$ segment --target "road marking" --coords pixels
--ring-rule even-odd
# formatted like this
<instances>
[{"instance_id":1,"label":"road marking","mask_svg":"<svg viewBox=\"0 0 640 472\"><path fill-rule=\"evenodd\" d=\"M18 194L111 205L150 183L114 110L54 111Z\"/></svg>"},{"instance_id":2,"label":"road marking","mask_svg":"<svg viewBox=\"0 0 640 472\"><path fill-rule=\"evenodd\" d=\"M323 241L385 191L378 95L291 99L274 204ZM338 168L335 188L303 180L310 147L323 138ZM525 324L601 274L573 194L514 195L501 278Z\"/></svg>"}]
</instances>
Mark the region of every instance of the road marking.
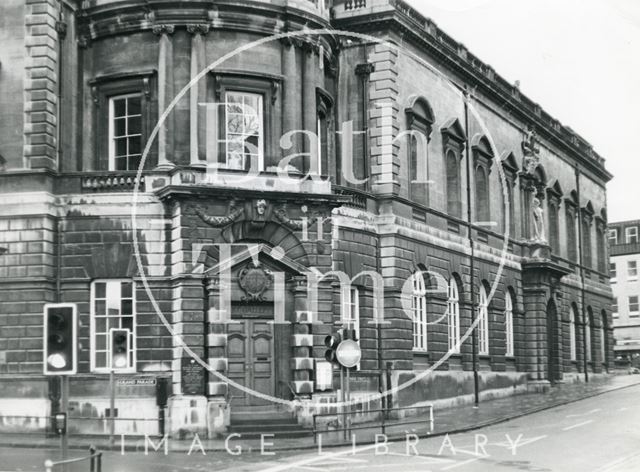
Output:
<instances>
[{"instance_id":1,"label":"road marking","mask_svg":"<svg viewBox=\"0 0 640 472\"><path fill-rule=\"evenodd\" d=\"M368 446L364 446L360 448L351 448L341 451L327 454L315 455L299 461L275 466L263 470L263 472L277 472L313 464L319 461L334 459L346 455L361 452L383 446L382 444L373 444Z\"/></svg>"},{"instance_id":2,"label":"road marking","mask_svg":"<svg viewBox=\"0 0 640 472\"><path fill-rule=\"evenodd\" d=\"M518 441L518 440L514 443L510 443L506 441L499 443L491 443L490 445L501 447L504 447L508 449L512 449L515 447L517 448L528 445L548 437L548 435L542 435L540 436L531 438Z\"/></svg>"},{"instance_id":3,"label":"road marking","mask_svg":"<svg viewBox=\"0 0 640 472\"><path fill-rule=\"evenodd\" d=\"M562 427L562 431L568 431L591 423L595 420L589 420L563 428Z\"/></svg>"},{"instance_id":4,"label":"road marking","mask_svg":"<svg viewBox=\"0 0 640 472\"><path fill-rule=\"evenodd\" d=\"M629 409L626 407L622 407L617 410L618 411L625 411Z\"/></svg>"},{"instance_id":5,"label":"road marking","mask_svg":"<svg viewBox=\"0 0 640 472\"><path fill-rule=\"evenodd\" d=\"M619 466L625 463L638 456L640 456L640 452L636 452L622 457L608 463L595 470L595 472L611 472L615 470Z\"/></svg>"},{"instance_id":6,"label":"road marking","mask_svg":"<svg viewBox=\"0 0 640 472\"><path fill-rule=\"evenodd\" d=\"M578 417L587 416L594 413L601 411L600 407L587 412L578 414L574 414L566 415L566 418Z\"/></svg>"},{"instance_id":7,"label":"road marking","mask_svg":"<svg viewBox=\"0 0 640 472\"><path fill-rule=\"evenodd\" d=\"M444 470L449 470L468 464L480 460L477 458L473 458L442 468L441 470L446 471Z\"/></svg>"}]
</instances>

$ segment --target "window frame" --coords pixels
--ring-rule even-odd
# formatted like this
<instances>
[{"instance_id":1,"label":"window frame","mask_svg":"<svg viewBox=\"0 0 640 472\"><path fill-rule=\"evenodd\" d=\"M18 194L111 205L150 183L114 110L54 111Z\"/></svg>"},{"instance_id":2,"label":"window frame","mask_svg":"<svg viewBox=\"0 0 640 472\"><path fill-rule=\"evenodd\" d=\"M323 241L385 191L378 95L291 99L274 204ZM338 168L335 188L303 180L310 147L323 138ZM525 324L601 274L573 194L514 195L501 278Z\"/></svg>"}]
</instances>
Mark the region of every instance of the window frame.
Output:
<instances>
[{"instance_id":1,"label":"window frame","mask_svg":"<svg viewBox=\"0 0 640 472\"><path fill-rule=\"evenodd\" d=\"M125 114L123 118L126 120L129 118L139 116L140 118L140 133L136 136L140 136L140 159L141 159L145 143L143 140L143 122L144 120L143 105L144 98L141 92L131 92L107 97L108 109L108 123L107 127L108 141L108 170L117 172L138 171L139 165L134 168L128 168L128 166L124 169L117 169L115 163L117 157L119 158L124 157L115 155L115 111L114 101L123 99L136 98L140 98L140 115L133 115ZM128 133L123 136L127 138L134 136ZM129 153L124 156L129 163Z\"/></svg>"},{"instance_id":2,"label":"window frame","mask_svg":"<svg viewBox=\"0 0 640 472\"><path fill-rule=\"evenodd\" d=\"M129 343L132 355L131 366L127 369L117 369L119 373L137 373L137 332L136 293L136 284L133 279L121 278L103 278L92 280L90 286L90 337L89 341L90 349L90 372L95 373L108 373L112 370L109 365L111 358L110 351L111 347L109 339L110 328L107 322L106 331L100 334L106 335L106 367L96 367L96 335L96 312L95 308L96 300L96 284L101 283L118 283L120 288L120 293L122 293L122 283L127 282L131 284L131 310L132 326ZM108 288L106 288L105 301L108 294ZM122 305L122 297L120 294L120 308ZM118 328L122 327L121 319ZM105 318L110 318L106 314ZM120 317L124 316L120 313Z\"/></svg>"},{"instance_id":3,"label":"window frame","mask_svg":"<svg viewBox=\"0 0 640 472\"><path fill-rule=\"evenodd\" d=\"M572 306L570 309L570 361L577 361L577 326L578 312L576 307Z\"/></svg>"},{"instance_id":4,"label":"window frame","mask_svg":"<svg viewBox=\"0 0 640 472\"><path fill-rule=\"evenodd\" d=\"M515 348L513 324L513 309L515 300L513 299L513 295L509 289L505 298L505 356L510 357L514 357L515 353Z\"/></svg>"},{"instance_id":5,"label":"window frame","mask_svg":"<svg viewBox=\"0 0 640 472\"><path fill-rule=\"evenodd\" d=\"M616 245L618 244L619 234L618 228L609 228L608 231L608 241L610 245Z\"/></svg>"},{"instance_id":6,"label":"window frame","mask_svg":"<svg viewBox=\"0 0 640 472\"><path fill-rule=\"evenodd\" d=\"M619 318L619 300L617 296L615 296L613 297L612 306L612 316L617 318L618 316Z\"/></svg>"},{"instance_id":7,"label":"window frame","mask_svg":"<svg viewBox=\"0 0 640 472\"><path fill-rule=\"evenodd\" d=\"M418 352L428 352L428 333L426 289L426 285L422 271L418 270L412 276L412 327L413 351Z\"/></svg>"},{"instance_id":8,"label":"window frame","mask_svg":"<svg viewBox=\"0 0 640 472\"><path fill-rule=\"evenodd\" d=\"M640 316L640 297L637 295L629 295L628 298L628 304L629 316L632 317ZM635 310L631 307L635 305ZM633 302L632 299L636 299Z\"/></svg>"},{"instance_id":9,"label":"window frame","mask_svg":"<svg viewBox=\"0 0 640 472\"><path fill-rule=\"evenodd\" d=\"M157 82L155 78L157 71L153 69L140 71L128 72L98 76L90 80L89 84L94 105L92 122L93 130L93 148L95 152L92 162L83 162L83 170L93 170L113 172L133 172L131 171L117 171L111 167L109 150L110 142L109 136L110 118L109 108L110 98L131 94L141 94L141 146L143 150L148 138L151 124L157 117L157 109L156 94ZM157 164L157 145L153 145L150 149L144 164L145 169L152 169Z\"/></svg>"},{"instance_id":10,"label":"window frame","mask_svg":"<svg viewBox=\"0 0 640 472\"><path fill-rule=\"evenodd\" d=\"M628 244L634 244L638 243L639 238L638 237L638 227L636 226L630 226L625 228L625 243ZM636 239L632 242L629 240L632 238ZM630 230L634 230L633 235Z\"/></svg>"},{"instance_id":11,"label":"window frame","mask_svg":"<svg viewBox=\"0 0 640 472\"><path fill-rule=\"evenodd\" d=\"M459 289L457 281L455 277L451 277L448 286L447 312L448 326L448 350L453 353L460 353L460 303Z\"/></svg>"},{"instance_id":12,"label":"window frame","mask_svg":"<svg viewBox=\"0 0 640 472\"><path fill-rule=\"evenodd\" d=\"M592 317L590 313L589 313L585 322L585 342L586 358L587 362L593 362L592 343Z\"/></svg>"},{"instance_id":13,"label":"window frame","mask_svg":"<svg viewBox=\"0 0 640 472\"><path fill-rule=\"evenodd\" d=\"M478 318L479 320L477 325L478 333L478 355L490 355L489 326L488 320L489 316L489 309L487 295L484 285L481 285L479 293L478 310Z\"/></svg>"},{"instance_id":14,"label":"window frame","mask_svg":"<svg viewBox=\"0 0 640 472\"><path fill-rule=\"evenodd\" d=\"M229 167L229 145L231 141L229 138L228 117L228 110L227 105L229 102L229 94L241 95L243 98L242 106L245 107L245 97L253 97L258 99L258 106L259 130L258 141L259 143L257 156L258 172L263 172L265 169L265 121L265 96L261 93L252 92L244 90L240 90L230 87L224 91L224 105L222 128L223 126L223 137L224 149L218 160L218 165L221 170L228 170L246 172L250 171L246 167L246 162L239 168ZM242 112L241 117L250 116ZM224 158L224 164L220 159ZM243 160L245 157L243 152Z\"/></svg>"},{"instance_id":15,"label":"window frame","mask_svg":"<svg viewBox=\"0 0 640 472\"><path fill-rule=\"evenodd\" d=\"M627 280L632 281L634 281L638 279L638 265L637 260L627 260Z\"/></svg>"},{"instance_id":16,"label":"window frame","mask_svg":"<svg viewBox=\"0 0 640 472\"><path fill-rule=\"evenodd\" d=\"M346 328L355 330L356 338L360 341L360 292L358 287L353 286L349 288L348 297L344 305L342 321L348 327Z\"/></svg>"}]
</instances>

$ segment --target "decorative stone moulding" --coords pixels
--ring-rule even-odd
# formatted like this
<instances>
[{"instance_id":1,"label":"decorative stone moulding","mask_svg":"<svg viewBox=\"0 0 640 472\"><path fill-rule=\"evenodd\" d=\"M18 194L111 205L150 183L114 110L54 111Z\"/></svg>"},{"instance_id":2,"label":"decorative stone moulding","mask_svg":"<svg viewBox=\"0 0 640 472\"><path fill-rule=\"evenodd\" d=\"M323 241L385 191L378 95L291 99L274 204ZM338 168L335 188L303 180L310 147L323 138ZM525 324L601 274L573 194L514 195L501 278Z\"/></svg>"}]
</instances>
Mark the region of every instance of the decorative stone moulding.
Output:
<instances>
[{"instance_id":1,"label":"decorative stone moulding","mask_svg":"<svg viewBox=\"0 0 640 472\"><path fill-rule=\"evenodd\" d=\"M314 358L308 357L297 357L295 358L291 358L291 368L294 370L314 370Z\"/></svg>"},{"instance_id":2,"label":"decorative stone moulding","mask_svg":"<svg viewBox=\"0 0 640 472\"><path fill-rule=\"evenodd\" d=\"M227 371L228 367L228 362L227 358L209 358L208 360L208 364L211 369L219 372L223 372Z\"/></svg>"},{"instance_id":3,"label":"decorative stone moulding","mask_svg":"<svg viewBox=\"0 0 640 472\"><path fill-rule=\"evenodd\" d=\"M217 381L208 382L208 388L207 388L209 396L226 396L228 391L228 386L225 382Z\"/></svg>"},{"instance_id":4,"label":"decorative stone moulding","mask_svg":"<svg viewBox=\"0 0 640 472\"><path fill-rule=\"evenodd\" d=\"M293 346L298 347L312 347L313 345L313 335L309 334L295 334L292 336L292 340Z\"/></svg>"}]
</instances>

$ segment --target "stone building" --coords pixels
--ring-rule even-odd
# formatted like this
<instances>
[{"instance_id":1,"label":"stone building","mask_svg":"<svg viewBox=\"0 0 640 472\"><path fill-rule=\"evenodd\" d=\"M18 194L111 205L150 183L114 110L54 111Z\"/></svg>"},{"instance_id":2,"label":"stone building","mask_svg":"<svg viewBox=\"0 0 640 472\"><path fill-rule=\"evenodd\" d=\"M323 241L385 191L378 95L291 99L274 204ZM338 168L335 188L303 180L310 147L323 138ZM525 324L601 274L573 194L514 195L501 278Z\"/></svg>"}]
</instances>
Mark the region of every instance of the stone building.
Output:
<instances>
[{"instance_id":1,"label":"stone building","mask_svg":"<svg viewBox=\"0 0 640 472\"><path fill-rule=\"evenodd\" d=\"M636 366L640 365L640 310L639 306L640 286L638 279L638 265L640 261L640 245L639 234L640 220L611 223L608 228L608 236L610 252L610 260L609 271L614 300L612 306L613 333L615 341L614 350L616 361L623 365L631 362Z\"/></svg>"},{"instance_id":2,"label":"stone building","mask_svg":"<svg viewBox=\"0 0 640 472\"><path fill-rule=\"evenodd\" d=\"M45 415L58 408L54 383L43 376L43 303L66 302L78 304L79 372L71 380L71 415L101 419L71 422L76 431L104 432L108 407L109 329L128 328L133 349L130 369L117 373L118 418L117 433L159 433L164 409L167 432L224 431L242 413L273 409L292 409L299 422L340 399L338 369L327 387L324 338L345 324L356 330L363 357L351 374L351 394L362 414L380 403L380 390L388 407L473 400L475 370L481 399L606 374L612 353L611 296L606 269L606 184L611 176L592 146L402 0L163 1L159 0L5 0L0 6L0 155L0 383L0 426L6 428L40 428L42 424L19 419L19 415ZM384 281L384 297L375 297L380 279ZM354 281L340 284L339 272Z\"/></svg>"}]
</instances>

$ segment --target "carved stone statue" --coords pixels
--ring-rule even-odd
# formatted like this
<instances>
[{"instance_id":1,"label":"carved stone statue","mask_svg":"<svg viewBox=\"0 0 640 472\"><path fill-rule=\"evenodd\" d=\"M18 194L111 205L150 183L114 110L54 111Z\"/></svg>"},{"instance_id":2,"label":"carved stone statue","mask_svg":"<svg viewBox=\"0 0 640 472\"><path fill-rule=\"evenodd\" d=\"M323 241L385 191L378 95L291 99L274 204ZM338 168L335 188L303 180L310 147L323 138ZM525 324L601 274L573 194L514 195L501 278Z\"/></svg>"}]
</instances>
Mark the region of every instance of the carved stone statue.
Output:
<instances>
[{"instance_id":1,"label":"carved stone statue","mask_svg":"<svg viewBox=\"0 0 640 472\"><path fill-rule=\"evenodd\" d=\"M533 240L540 242L546 242L545 226L544 221L544 213L539 199L534 197L533 202L533 210L532 208L533 216Z\"/></svg>"},{"instance_id":2,"label":"carved stone statue","mask_svg":"<svg viewBox=\"0 0 640 472\"><path fill-rule=\"evenodd\" d=\"M524 167L527 173L533 175L534 172L539 162L539 154L540 150L538 143L537 133L531 127L525 134L522 144L522 148L524 156Z\"/></svg>"}]
</instances>

